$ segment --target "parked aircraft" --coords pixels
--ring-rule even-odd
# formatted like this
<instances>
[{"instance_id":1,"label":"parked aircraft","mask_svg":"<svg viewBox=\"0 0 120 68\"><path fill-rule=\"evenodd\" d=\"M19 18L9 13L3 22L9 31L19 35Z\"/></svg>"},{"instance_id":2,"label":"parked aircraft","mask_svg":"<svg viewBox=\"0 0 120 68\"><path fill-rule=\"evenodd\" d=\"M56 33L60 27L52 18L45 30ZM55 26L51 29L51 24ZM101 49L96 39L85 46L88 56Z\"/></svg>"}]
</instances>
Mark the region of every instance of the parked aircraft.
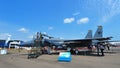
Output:
<instances>
[{"instance_id":1,"label":"parked aircraft","mask_svg":"<svg viewBox=\"0 0 120 68\"><path fill-rule=\"evenodd\" d=\"M98 42L102 42L110 40L112 37L103 37L103 30L102 26L98 26L97 30L96 31L94 36L92 36L92 30L89 30L87 34L84 39L74 39L66 40L60 39L56 39L53 37L51 37L47 35L41 33L42 41L41 39L42 43L42 46L51 46L49 47L55 46L57 48L68 48L68 47L72 49L76 49L76 48L80 51L85 51L89 50L89 46L92 45L94 45L98 43ZM33 46L34 42L35 41L29 41L31 42L26 42L21 45L22 46ZM46 38L47 37L49 38Z\"/></svg>"},{"instance_id":2,"label":"parked aircraft","mask_svg":"<svg viewBox=\"0 0 120 68\"><path fill-rule=\"evenodd\" d=\"M120 47L120 41L109 41L108 43L113 47Z\"/></svg>"}]
</instances>

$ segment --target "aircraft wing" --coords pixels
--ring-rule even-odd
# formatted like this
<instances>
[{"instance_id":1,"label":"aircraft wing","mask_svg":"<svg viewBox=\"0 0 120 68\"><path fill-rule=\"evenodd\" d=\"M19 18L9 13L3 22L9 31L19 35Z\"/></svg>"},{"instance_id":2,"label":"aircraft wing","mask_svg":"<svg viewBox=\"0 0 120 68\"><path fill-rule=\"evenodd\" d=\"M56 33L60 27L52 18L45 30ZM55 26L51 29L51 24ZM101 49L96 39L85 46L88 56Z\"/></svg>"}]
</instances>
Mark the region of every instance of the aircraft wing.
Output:
<instances>
[{"instance_id":1,"label":"aircraft wing","mask_svg":"<svg viewBox=\"0 0 120 68\"><path fill-rule=\"evenodd\" d=\"M91 40L109 40L114 37L103 37L101 38L94 38Z\"/></svg>"},{"instance_id":2,"label":"aircraft wing","mask_svg":"<svg viewBox=\"0 0 120 68\"><path fill-rule=\"evenodd\" d=\"M64 40L64 42L65 44L74 43L87 42L89 42L93 40L104 41L105 40L109 40L113 37L104 37L102 38L93 38L81 39L69 40Z\"/></svg>"}]
</instances>

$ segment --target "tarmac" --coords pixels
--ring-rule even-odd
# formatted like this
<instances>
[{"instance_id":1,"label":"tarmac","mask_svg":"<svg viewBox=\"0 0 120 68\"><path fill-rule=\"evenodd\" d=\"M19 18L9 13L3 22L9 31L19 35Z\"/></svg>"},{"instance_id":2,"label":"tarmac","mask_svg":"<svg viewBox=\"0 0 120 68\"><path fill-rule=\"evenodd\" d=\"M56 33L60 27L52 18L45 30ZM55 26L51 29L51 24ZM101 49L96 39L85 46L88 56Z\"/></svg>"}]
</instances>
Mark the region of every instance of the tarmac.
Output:
<instances>
[{"instance_id":1,"label":"tarmac","mask_svg":"<svg viewBox=\"0 0 120 68\"><path fill-rule=\"evenodd\" d=\"M18 52L5 55L0 55L0 68L119 68L120 66L120 47L115 47L110 50L112 51L106 51L105 56L97 56L95 52L93 55L72 55L72 61L70 62L61 62L57 61L58 55L42 55L40 56L36 59L27 59L27 54L25 53L18 53Z\"/></svg>"}]
</instances>

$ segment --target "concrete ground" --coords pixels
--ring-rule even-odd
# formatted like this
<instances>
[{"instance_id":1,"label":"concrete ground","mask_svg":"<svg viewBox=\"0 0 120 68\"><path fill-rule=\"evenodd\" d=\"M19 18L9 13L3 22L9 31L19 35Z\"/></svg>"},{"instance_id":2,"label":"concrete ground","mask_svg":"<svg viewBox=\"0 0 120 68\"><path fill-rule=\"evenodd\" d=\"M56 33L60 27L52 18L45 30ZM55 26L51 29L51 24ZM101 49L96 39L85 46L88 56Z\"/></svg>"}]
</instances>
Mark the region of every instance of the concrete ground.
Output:
<instances>
[{"instance_id":1,"label":"concrete ground","mask_svg":"<svg viewBox=\"0 0 120 68\"><path fill-rule=\"evenodd\" d=\"M59 62L57 61L58 55L42 55L40 56L36 59L27 59L27 55L24 53L15 53L4 55L0 55L0 68L119 68L120 66L120 47L118 48L113 48L111 49L113 50L109 51L106 52L104 57L93 55L86 55L88 56L82 55L72 55L72 61L70 62Z\"/></svg>"}]
</instances>

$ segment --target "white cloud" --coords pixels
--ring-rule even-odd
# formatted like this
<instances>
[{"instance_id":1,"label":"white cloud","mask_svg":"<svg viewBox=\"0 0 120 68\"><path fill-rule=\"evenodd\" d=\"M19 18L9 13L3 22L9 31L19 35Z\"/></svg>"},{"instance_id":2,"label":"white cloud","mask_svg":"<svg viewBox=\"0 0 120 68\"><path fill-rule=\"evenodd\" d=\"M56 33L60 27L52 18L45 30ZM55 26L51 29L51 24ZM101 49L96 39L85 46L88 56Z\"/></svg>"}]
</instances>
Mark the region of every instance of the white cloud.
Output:
<instances>
[{"instance_id":1,"label":"white cloud","mask_svg":"<svg viewBox=\"0 0 120 68\"><path fill-rule=\"evenodd\" d=\"M53 28L51 25L49 28L48 26L48 30L52 30Z\"/></svg>"},{"instance_id":2,"label":"white cloud","mask_svg":"<svg viewBox=\"0 0 120 68\"><path fill-rule=\"evenodd\" d=\"M17 31L23 32L27 32L29 31L25 28L21 28Z\"/></svg>"},{"instance_id":3,"label":"white cloud","mask_svg":"<svg viewBox=\"0 0 120 68\"><path fill-rule=\"evenodd\" d=\"M43 34L47 34L47 32L42 32Z\"/></svg>"},{"instance_id":4,"label":"white cloud","mask_svg":"<svg viewBox=\"0 0 120 68\"><path fill-rule=\"evenodd\" d=\"M77 19L77 24L84 24L89 22L89 18L87 17L83 18L82 18L78 20Z\"/></svg>"},{"instance_id":5,"label":"white cloud","mask_svg":"<svg viewBox=\"0 0 120 68\"><path fill-rule=\"evenodd\" d=\"M62 37L60 37L60 39L65 39Z\"/></svg>"},{"instance_id":6,"label":"white cloud","mask_svg":"<svg viewBox=\"0 0 120 68\"><path fill-rule=\"evenodd\" d=\"M101 23L99 24L103 24L108 22L114 18L117 18L114 16L120 16L120 0L86 0L88 1L84 2L84 4L81 4L83 2L80 2L81 9L82 8L83 9L87 9L87 11L93 13L93 14L96 13L98 14L96 18L100 18L97 20L101 20L97 22Z\"/></svg>"},{"instance_id":7,"label":"white cloud","mask_svg":"<svg viewBox=\"0 0 120 68\"><path fill-rule=\"evenodd\" d=\"M65 18L64 21L64 23L71 23L76 19L72 18Z\"/></svg>"},{"instance_id":8,"label":"white cloud","mask_svg":"<svg viewBox=\"0 0 120 68\"><path fill-rule=\"evenodd\" d=\"M0 34L0 39L8 39L6 38L13 36L11 34L7 33L2 33L4 34Z\"/></svg>"},{"instance_id":9,"label":"white cloud","mask_svg":"<svg viewBox=\"0 0 120 68\"><path fill-rule=\"evenodd\" d=\"M32 35L27 38L33 39L33 35Z\"/></svg>"},{"instance_id":10,"label":"white cloud","mask_svg":"<svg viewBox=\"0 0 120 68\"><path fill-rule=\"evenodd\" d=\"M120 0L104 0L103 2L105 3L105 7L107 10L103 16L101 21L104 23L105 23L112 18L117 15L120 15Z\"/></svg>"},{"instance_id":11,"label":"white cloud","mask_svg":"<svg viewBox=\"0 0 120 68\"><path fill-rule=\"evenodd\" d=\"M80 14L80 12L75 12L77 13L73 13L73 16L76 16Z\"/></svg>"},{"instance_id":12,"label":"white cloud","mask_svg":"<svg viewBox=\"0 0 120 68\"><path fill-rule=\"evenodd\" d=\"M108 20L110 16L108 15L106 15L102 17L102 22L104 23L108 21L106 20Z\"/></svg>"}]
</instances>

